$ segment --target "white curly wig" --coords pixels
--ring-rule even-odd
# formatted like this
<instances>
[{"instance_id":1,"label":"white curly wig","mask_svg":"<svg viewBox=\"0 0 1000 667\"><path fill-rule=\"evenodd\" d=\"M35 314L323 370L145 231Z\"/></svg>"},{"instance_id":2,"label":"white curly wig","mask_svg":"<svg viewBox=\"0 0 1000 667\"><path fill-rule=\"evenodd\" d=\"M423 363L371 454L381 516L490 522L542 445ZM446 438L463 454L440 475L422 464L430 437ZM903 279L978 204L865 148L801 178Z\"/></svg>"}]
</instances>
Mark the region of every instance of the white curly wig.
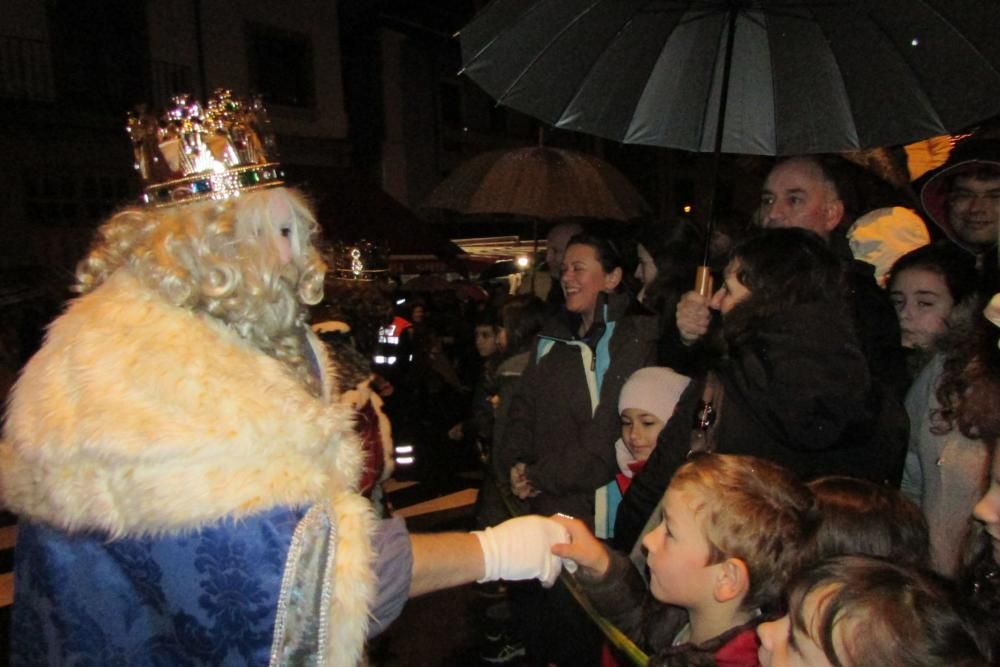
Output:
<instances>
[{"instance_id":1,"label":"white curly wig","mask_svg":"<svg viewBox=\"0 0 1000 667\"><path fill-rule=\"evenodd\" d=\"M220 202L205 201L164 208L131 207L118 212L99 228L94 246L77 267L77 292L86 293L94 290L119 268L126 267L149 289L156 291L171 304L218 318L264 352L280 361L314 393L320 390L306 359L304 334L309 306L321 302L326 265L313 244L319 228L309 205L301 193L284 187L249 193ZM287 238L291 258L281 256L282 237Z\"/></svg>"}]
</instances>

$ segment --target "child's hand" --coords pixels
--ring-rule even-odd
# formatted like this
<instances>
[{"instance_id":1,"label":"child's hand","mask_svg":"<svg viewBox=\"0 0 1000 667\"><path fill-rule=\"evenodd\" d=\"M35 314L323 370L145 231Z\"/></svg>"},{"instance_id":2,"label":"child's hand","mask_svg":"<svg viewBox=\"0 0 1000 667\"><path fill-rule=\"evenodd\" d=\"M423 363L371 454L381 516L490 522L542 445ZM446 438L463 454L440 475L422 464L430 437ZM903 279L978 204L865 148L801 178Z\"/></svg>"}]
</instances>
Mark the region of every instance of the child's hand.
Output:
<instances>
[{"instance_id":1,"label":"child's hand","mask_svg":"<svg viewBox=\"0 0 1000 667\"><path fill-rule=\"evenodd\" d=\"M527 477L526 468L526 463L519 463L512 467L510 473L511 489L512 493L517 497L523 500L537 496L540 492L533 487Z\"/></svg>"},{"instance_id":2,"label":"child's hand","mask_svg":"<svg viewBox=\"0 0 1000 667\"><path fill-rule=\"evenodd\" d=\"M580 520L557 513L550 518L566 528L570 536L570 543L553 545L552 553L562 558L571 560L584 570L584 574L593 578L602 577L610 567L610 557L607 549Z\"/></svg>"}]
</instances>

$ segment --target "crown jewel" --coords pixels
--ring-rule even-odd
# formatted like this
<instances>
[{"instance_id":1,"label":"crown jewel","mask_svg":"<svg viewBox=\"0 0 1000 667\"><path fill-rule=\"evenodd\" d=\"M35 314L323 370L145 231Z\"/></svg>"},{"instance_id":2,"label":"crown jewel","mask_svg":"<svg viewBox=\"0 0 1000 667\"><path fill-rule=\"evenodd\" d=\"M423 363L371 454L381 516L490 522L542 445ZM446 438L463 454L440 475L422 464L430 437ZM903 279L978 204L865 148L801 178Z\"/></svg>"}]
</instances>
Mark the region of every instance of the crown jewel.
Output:
<instances>
[{"instance_id":1,"label":"crown jewel","mask_svg":"<svg viewBox=\"0 0 1000 667\"><path fill-rule=\"evenodd\" d=\"M259 98L243 99L224 89L217 89L205 107L185 94L172 97L172 106L158 119L142 106L128 116L127 130L133 145L135 165L144 183L143 200L148 204L163 206L207 199L223 199L238 196L241 192L282 185L284 174L279 164L273 161L276 151L266 112Z\"/></svg>"},{"instance_id":2,"label":"crown jewel","mask_svg":"<svg viewBox=\"0 0 1000 667\"><path fill-rule=\"evenodd\" d=\"M343 280L364 281L372 281L388 271L388 249L365 240L350 244L339 242L333 246L334 263L333 277Z\"/></svg>"}]
</instances>

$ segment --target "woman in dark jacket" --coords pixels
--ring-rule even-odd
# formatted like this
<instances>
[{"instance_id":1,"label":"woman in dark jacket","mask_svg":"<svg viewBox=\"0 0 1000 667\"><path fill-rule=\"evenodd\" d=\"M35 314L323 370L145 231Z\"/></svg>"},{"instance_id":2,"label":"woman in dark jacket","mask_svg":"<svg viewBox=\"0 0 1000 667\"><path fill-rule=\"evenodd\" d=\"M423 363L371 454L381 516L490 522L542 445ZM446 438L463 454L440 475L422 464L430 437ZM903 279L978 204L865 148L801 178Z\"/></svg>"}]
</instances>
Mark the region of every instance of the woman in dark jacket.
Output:
<instances>
[{"instance_id":1,"label":"woman in dark jacket","mask_svg":"<svg viewBox=\"0 0 1000 667\"><path fill-rule=\"evenodd\" d=\"M618 469L614 444L621 430L616 402L624 382L636 370L655 362L657 320L651 315L633 314L631 298L620 290L623 269L618 253L607 239L582 233L570 239L562 265L561 284L566 298L564 309L545 323L510 405L500 447L498 466L510 475L512 493L528 502L531 512L547 515L557 512L579 517L593 527L594 491L613 479ZM548 590L538 590L514 601L515 614L533 660L566 666L585 667L598 664L601 635L561 585Z\"/></svg>"},{"instance_id":2,"label":"woman in dark jacket","mask_svg":"<svg viewBox=\"0 0 1000 667\"><path fill-rule=\"evenodd\" d=\"M510 471L513 491L518 497L528 499L532 512L543 514L562 512L593 524L594 491L612 479L617 471L614 444L621 430L616 403L624 382L634 371L655 362L656 318L633 311L631 298L619 290L623 270L617 253L610 242L598 236L581 234L572 238L565 254L561 283L567 300L563 311L546 322L508 411L501 463Z\"/></svg>"},{"instance_id":3,"label":"woman in dark jacket","mask_svg":"<svg viewBox=\"0 0 1000 667\"><path fill-rule=\"evenodd\" d=\"M843 298L844 280L840 263L819 237L807 230L768 229L738 245L725 272L725 282L712 298L711 307L721 314L727 354L716 366L713 401L718 412L707 441L719 453L749 454L775 460L806 480L829 474L848 475L898 485L907 443L908 419L898 404L873 382ZM704 381L692 382L677 408L674 428L666 427L645 469L635 478L618 511L615 545L624 550L631 548L677 467L683 462L691 444L693 418L704 389Z\"/></svg>"}]
</instances>

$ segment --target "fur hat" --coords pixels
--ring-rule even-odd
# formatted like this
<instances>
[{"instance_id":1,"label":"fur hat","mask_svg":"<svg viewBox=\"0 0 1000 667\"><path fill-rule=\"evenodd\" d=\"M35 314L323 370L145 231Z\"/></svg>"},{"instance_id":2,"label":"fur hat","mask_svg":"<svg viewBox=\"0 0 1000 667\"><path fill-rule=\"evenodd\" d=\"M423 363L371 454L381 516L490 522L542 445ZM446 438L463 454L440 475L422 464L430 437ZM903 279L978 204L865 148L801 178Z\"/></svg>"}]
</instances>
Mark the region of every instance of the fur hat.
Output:
<instances>
[{"instance_id":1,"label":"fur hat","mask_svg":"<svg viewBox=\"0 0 1000 667\"><path fill-rule=\"evenodd\" d=\"M677 403L690 381L689 377L681 375L667 367L648 367L640 369L631 375L621 390L618 406L620 414L626 408L639 408L654 415L666 423L671 417Z\"/></svg>"}]
</instances>

